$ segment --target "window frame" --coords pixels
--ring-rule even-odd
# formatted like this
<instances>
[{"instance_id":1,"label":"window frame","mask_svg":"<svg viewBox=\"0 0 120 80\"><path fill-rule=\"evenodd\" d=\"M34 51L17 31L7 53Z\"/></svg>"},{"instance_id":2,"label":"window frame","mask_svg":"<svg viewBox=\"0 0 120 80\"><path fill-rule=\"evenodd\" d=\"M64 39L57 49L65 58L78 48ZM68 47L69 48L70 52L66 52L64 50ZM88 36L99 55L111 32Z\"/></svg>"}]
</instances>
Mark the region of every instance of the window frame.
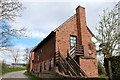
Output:
<instances>
[{"instance_id":1,"label":"window frame","mask_svg":"<svg viewBox=\"0 0 120 80\"><path fill-rule=\"evenodd\" d=\"M46 70L46 60L44 63L44 70Z\"/></svg>"},{"instance_id":2,"label":"window frame","mask_svg":"<svg viewBox=\"0 0 120 80\"><path fill-rule=\"evenodd\" d=\"M52 66L53 62L52 64L52 59L50 59L49 62L49 72L51 70Z\"/></svg>"},{"instance_id":3,"label":"window frame","mask_svg":"<svg viewBox=\"0 0 120 80\"><path fill-rule=\"evenodd\" d=\"M74 43L77 44L77 36L74 35L70 35L70 48L74 47L73 46L72 44Z\"/></svg>"},{"instance_id":4,"label":"window frame","mask_svg":"<svg viewBox=\"0 0 120 80\"><path fill-rule=\"evenodd\" d=\"M40 72L42 72L42 63L40 63Z\"/></svg>"}]
</instances>

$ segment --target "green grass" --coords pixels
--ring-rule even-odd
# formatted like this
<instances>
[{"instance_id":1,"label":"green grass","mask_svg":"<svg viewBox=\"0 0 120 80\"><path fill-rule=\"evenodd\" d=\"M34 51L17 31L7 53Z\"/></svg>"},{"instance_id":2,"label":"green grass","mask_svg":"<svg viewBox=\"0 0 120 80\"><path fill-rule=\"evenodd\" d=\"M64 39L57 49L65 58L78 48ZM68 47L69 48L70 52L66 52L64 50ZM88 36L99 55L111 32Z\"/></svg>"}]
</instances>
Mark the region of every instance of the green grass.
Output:
<instances>
[{"instance_id":1,"label":"green grass","mask_svg":"<svg viewBox=\"0 0 120 80\"><path fill-rule=\"evenodd\" d=\"M4 68L2 69L2 73L3 75L11 72L20 71L25 70L27 68L18 67L15 67L11 68Z\"/></svg>"},{"instance_id":2,"label":"green grass","mask_svg":"<svg viewBox=\"0 0 120 80\"><path fill-rule=\"evenodd\" d=\"M31 80L37 80L39 79L35 76L26 71L24 74L26 76Z\"/></svg>"},{"instance_id":3,"label":"green grass","mask_svg":"<svg viewBox=\"0 0 120 80\"><path fill-rule=\"evenodd\" d=\"M106 78L104 79L108 80L108 76L104 75L106 74L102 74L98 76L101 78Z\"/></svg>"}]
</instances>

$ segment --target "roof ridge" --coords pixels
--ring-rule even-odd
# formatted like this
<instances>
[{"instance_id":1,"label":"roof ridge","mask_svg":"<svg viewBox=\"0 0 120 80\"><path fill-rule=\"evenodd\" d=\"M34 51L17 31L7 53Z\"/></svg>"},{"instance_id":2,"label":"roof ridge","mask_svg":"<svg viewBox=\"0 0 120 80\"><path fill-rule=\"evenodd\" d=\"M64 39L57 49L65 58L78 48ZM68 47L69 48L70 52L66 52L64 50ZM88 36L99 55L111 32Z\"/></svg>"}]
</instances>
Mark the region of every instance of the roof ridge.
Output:
<instances>
[{"instance_id":1,"label":"roof ridge","mask_svg":"<svg viewBox=\"0 0 120 80\"><path fill-rule=\"evenodd\" d=\"M55 32L59 29L66 23L68 22L75 17L76 14L75 14L72 16L64 22L58 27L54 30L53 31Z\"/></svg>"}]
</instances>

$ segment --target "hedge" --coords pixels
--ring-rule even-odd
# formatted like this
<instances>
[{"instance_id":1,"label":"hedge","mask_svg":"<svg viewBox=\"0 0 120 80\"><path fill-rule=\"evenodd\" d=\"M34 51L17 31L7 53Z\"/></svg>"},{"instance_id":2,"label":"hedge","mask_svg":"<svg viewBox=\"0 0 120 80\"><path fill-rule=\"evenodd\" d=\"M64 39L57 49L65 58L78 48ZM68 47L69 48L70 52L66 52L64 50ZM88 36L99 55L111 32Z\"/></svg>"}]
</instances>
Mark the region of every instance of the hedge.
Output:
<instances>
[{"instance_id":1,"label":"hedge","mask_svg":"<svg viewBox=\"0 0 120 80\"><path fill-rule=\"evenodd\" d=\"M120 78L120 56L112 56L114 57L106 58L104 59L105 65L104 63L106 71L108 76L109 76L109 72L108 61L111 61L111 66L112 72L112 76L113 80L115 78Z\"/></svg>"}]
</instances>

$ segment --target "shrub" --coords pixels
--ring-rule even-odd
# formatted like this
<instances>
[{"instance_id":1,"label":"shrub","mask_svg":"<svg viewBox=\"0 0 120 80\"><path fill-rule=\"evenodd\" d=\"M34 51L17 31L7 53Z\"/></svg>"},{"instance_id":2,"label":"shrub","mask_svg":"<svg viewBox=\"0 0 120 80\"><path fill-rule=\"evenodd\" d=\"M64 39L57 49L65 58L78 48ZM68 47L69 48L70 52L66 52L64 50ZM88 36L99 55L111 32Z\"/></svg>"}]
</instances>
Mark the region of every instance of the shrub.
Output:
<instances>
[{"instance_id":1,"label":"shrub","mask_svg":"<svg viewBox=\"0 0 120 80\"><path fill-rule=\"evenodd\" d=\"M26 63L26 68L29 73L30 67L30 63L28 63L27 65Z\"/></svg>"},{"instance_id":2,"label":"shrub","mask_svg":"<svg viewBox=\"0 0 120 80\"><path fill-rule=\"evenodd\" d=\"M112 56L114 57L106 58L105 59L105 66L107 74L109 75L109 71L108 68L109 70L108 61L111 61L111 65L112 73L112 78L120 78L120 56Z\"/></svg>"},{"instance_id":3,"label":"shrub","mask_svg":"<svg viewBox=\"0 0 120 80\"><path fill-rule=\"evenodd\" d=\"M101 62L99 60L98 62L98 71L99 75L106 75L105 69L104 68Z\"/></svg>"}]
</instances>

